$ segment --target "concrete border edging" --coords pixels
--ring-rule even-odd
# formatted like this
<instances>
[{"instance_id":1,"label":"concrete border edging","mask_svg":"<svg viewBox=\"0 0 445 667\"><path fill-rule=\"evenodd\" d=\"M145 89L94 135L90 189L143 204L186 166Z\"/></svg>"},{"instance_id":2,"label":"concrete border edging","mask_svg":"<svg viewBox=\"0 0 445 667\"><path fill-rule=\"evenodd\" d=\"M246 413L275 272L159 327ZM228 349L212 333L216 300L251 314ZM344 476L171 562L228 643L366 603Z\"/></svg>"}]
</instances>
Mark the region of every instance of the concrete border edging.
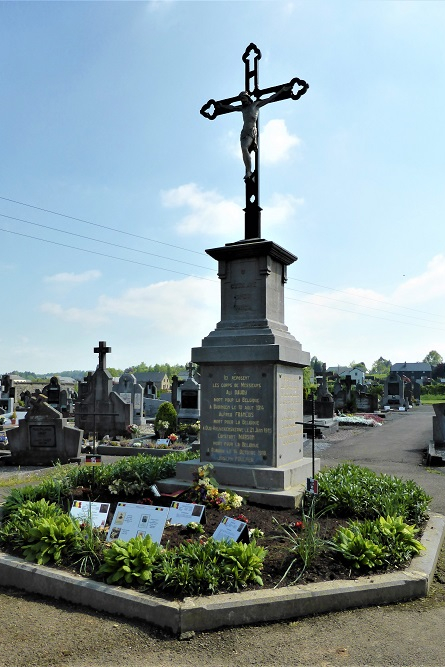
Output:
<instances>
[{"instance_id":1,"label":"concrete border edging","mask_svg":"<svg viewBox=\"0 0 445 667\"><path fill-rule=\"evenodd\" d=\"M433 514L427 523L421 540L426 549L414 558L409 567L399 572L361 577L355 580L344 580L262 590L248 591L235 594L221 594L205 597L187 598L182 602L169 602L151 595L116 586L111 586L52 568L31 564L7 554L0 554L0 586L10 587L85 606L102 611L144 621L155 626L170 630L174 634L212 630L223 627L287 620L293 618L366 606L390 604L427 595L445 536L445 515Z\"/></svg>"}]
</instances>

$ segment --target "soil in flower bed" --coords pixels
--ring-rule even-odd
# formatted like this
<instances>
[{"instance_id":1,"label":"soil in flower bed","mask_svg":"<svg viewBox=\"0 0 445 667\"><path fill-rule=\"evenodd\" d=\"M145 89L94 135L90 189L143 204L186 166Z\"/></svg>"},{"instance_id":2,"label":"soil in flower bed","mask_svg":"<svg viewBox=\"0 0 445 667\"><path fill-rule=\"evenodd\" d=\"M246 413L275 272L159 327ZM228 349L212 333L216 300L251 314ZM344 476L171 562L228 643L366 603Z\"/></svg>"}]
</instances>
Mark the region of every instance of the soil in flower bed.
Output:
<instances>
[{"instance_id":1,"label":"soil in flower bed","mask_svg":"<svg viewBox=\"0 0 445 667\"><path fill-rule=\"evenodd\" d=\"M264 532L264 537L256 539L257 544L266 548L267 552L262 573L263 588L273 588L279 583L294 557L290 550L291 545L280 526L292 526L297 534L304 534L304 525L300 527L302 521L301 512L294 509L271 508L252 504L247 504L235 510L221 511L215 508L205 508L206 522L203 526L205 533L200 535L190 534L186 528L177 526L166 526L161 544L165 545L168 541L171 546L175 546L186 540L197 540L210 537L214 532L224 516L228 516L236 519L243 515L248 521L247 525L249 529L257 528ZM299 584L327 581L338 579L354 579L358 576L356 571L351 572L351 568L326 553L318 556L311 565L298 580ZM331 539L339 526L346 525L347 521L328 517L321 517L318 521L320 528L320 537L324 539ZM289 585L298 575L303 566L301 562L292 567L287 577L280 585ZM262 588L259 586L249 586L249 588Z\"/></svg>"},{"instance_id":2,"label":"soil in flower bed","mask_svg":"<svg viewBox=\"0 0 445 667\"><path fill-rule=\"evenodd\" d=\"M327 550L317 556L300 577L302 562L295 562L287 576L280 584L283 575L295 557L291 552L291 544L280 526L292 526L296 533L304 535L304 525L300 509L273 508L247 503L238 508L227 511L222 511L215 507L206 507L205 512L206 521L203 525L204 533L191 533L185 526L172 526L166 525L161 542L164 547L168 542L171 547L177 546L187 540L194 541L204 540L211 537L224 516L240 520L243 515L247 521L247 528L252 529L257 528L263 532L265 536L255 540L257 544L268 550L262 572L263 587L251 584L248 589L263 588L273 588L278 585L283 586L289 585L298 577L298 585L341 579L356 579L361 573L336 557ZM320 527L319 535L321 539L331 540L338 527L347 525L347 519L342 519L323 516L316 520ZM139 500L168 507L171 505L171 498L162 497ZM109 521L111 523L116 505L116 496L105 500L111 503ZM189 502L188 494L186 493L177 499L182 502ZM127 502L139 502L134 498L126 498ZM377 569L373 573L380 573Z\"/></svg>"}]
</instances>

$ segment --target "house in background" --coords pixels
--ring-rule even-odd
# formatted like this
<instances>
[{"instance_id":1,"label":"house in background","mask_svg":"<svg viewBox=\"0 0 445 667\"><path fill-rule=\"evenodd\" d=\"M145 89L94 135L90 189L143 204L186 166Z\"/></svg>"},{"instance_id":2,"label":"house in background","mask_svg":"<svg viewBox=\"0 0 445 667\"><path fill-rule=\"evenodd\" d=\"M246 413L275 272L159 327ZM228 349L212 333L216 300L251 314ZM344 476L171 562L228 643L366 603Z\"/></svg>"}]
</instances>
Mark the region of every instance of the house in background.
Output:
<instances>
[{"instance_id":1,"label":"house in background","mask_svg":"<svg viewBox=\"0 0 445 667\"><path fill-rule=\"evenodd\" d=\"M163 393L171 391L171 383L169 379L167 374L163 372L136 372L132 374L136 377L137 382L145 388L150 383L156 386L157 390Z\"/></svg>"},{"instance_id":2,"label":"house in background","mask_svg":"<svg viewBox=\"0 0 445 667\"><path fill-rule=\"evenodd\" d=\"M427 381L431 379L432 369L431 364L423 362L409 363L406 362L402 363L397 363L392 365L390 371L398 373L402 378L404 376L412 381L414 380L423 385Z\"/></svg>"},{"instance_id":3,"label":"house in background","mask_svg":"<svg viewBox=\"0 0 445 667\"><path fill-rule=\"evenodd\" d=\"M361 369L357 368L353 368L345 366L332 366L326 370L339 378L344 379L349 375L354 384L358 384L365 385L365 373Z\"/></svg>"}]
</instances>

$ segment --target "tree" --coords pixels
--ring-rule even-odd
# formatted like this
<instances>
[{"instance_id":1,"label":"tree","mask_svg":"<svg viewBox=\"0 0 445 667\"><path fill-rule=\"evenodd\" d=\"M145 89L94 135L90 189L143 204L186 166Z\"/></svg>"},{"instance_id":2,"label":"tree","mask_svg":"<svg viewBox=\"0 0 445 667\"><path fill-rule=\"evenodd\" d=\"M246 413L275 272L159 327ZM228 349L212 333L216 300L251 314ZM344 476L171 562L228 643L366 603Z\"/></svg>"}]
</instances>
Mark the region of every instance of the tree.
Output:
<instances>
[{"instance_id":1,"label":"tree","mask_svg":"<svg viewBox=\"0 0 445 667\"><path fill-rule=\"evenodd\" d=\"M391 361L385 359L381 356L378 360L374 361L374 362L371 368L371 373L378 375L389 374L391 365Z\"/></svg>"},{"instance_id":2,"label":"tree","mask_svg":"<svg viewBox=\"0 0 445 667\"><path fill-rule=\"evenodd\" d=\"M438 365L439 364L443 363L443 357L435 350L431 350L426 356L423 360L424 363L428 363L433 367Z\"/></svg>"},{"instance_id":3,"label":"tree","mask_svg":"<svg viewBox=\"0 0 445 667\"><path fill-rule=\"evenodd\" d=\"M356 363L357 362L353 361L349 364L350 368L356 368L363 371L365 373L367 373L367 368L364 362L360 362Z\"/></svg>"},{"instance_id":4,"label":"tree","mask_svg":"<svg viewBox=\"0 0 445 667\"><path fill-rule=\"evenodd\" d=\"M323 362L316 357L317 356L313 356L310 361L310 364L314 372L314 374L321 373L323 370Z\"/></svg>"},{"instance_id":5,"label":"tree","mask_svg":"<svg viewBox=\"0 0 445 667\"><path fill-rule=\"evenodd\" d=\"M107 369L112 376L113 377L120 377L124 372L123 370L114 368L112 367L107 367Z\"/></svg>"},{"instance_id":6,"label":"tree","mask_svg":"<svg viewBox=\"0 0 445 667\"><path fill-rule=\"evenodd\" d=\"M161 430L165 431L166 435L168 435L176 430L177 424L177 414L175 409L172 403L166 401L159 406L155 419L154 424L155 431L158 432ZM161 426L161 423L168 423L168 427Z\"/></svg>"},{"instance_id":7,"label":"tree","mask_svg":"<svg viewBox=\"0 0 445 667\"><path fill-rule=\"evenodd\" d=\"M432 373L432 378L436 380L440 378L445 378L445 363L439 363L433 368Z\"/></svg>"}]
</instances>

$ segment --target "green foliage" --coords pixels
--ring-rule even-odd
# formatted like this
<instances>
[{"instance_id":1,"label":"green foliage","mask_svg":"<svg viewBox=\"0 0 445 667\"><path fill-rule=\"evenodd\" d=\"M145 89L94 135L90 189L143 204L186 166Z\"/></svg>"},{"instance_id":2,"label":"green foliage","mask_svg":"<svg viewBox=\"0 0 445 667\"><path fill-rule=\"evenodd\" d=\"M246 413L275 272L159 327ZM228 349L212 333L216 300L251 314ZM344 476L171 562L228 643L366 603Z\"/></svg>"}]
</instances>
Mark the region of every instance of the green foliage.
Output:
<instances>
[{"instance_id":1,"label":"green foliage","mask_svg":"<svg viewBox=\"0 0 445 667\"><path fill-rule=\"evenodd\" d=\"M107 583L124 583L128 584L141 583L151 583L153 578L153 570L154 566L160 558L161 548L158 544L154 543L149 536L143 537L137 536L126 542L119 540L112 542L104 552L104 562L97 572L98 575L107 575Z\"/></svg>"},{"instance_id":2,"label":"green foliage","mask_svg":"<svg viewBox=\"0 0 445 667\"><path fill-rule=\"evenodd\" d=\"M262 585L261 572L266 551L263 547L258 547L255 542L248 544L242 544L231 542L216 542L212 540L202 543L198 541L185 542L172 549L165 549L152 542L150 537L135 537L126 542L116 540L104 550L104 561L97 574L106 577L107 583L141 584L159 591L185 595L200 595L214 593L221 589L232 591L242 589L252 582Z\"/></svg>"},{"instance_id":3,"label":"green foliage","mask_svg":"<svg viewBox=\"0 0 445 667\"><path fill-rule=\"evenodd\" d=\"M43 498L36 501L24 499L23 495L19 493L20 489L14 489L10 496L14 496L15 501L9 503L7 516L3 515L3 522L0 531L0 544L17 548L22 547L27 541L29 537L29 531L36 521L45 518L52 518L62 515L62 510L60 506L49 502Z\"/></svg>"},{"instance_id":4,"label":"green foliage","mask_svg":"<svg viewBox=\"0 0 445 667\"><path fill-rule=\"evenodd\" d=\"M69 515L63 514L45 518L45 517L38 518L33 522L26 535L26 543L21 547L26 560L40 564L45 564L51 561L58 562L72 550L78 537L78 532L76 525Z\"/></svg>"},{"instance_id":5,"label":"green foliage","mask_svg":"<svg viewBox=\"0 0 445 667\"><path fill-rule=\"evenodd\" d=\"M423 360L423 363L428 363L432 366L436 366L443 363L443 357L435 350L431 350L425 357Z\"/></svg>"},{"instance_id":6,"label":"green foliage","mask_svg":"<svg viewBox=\"0 0 445 667\"><path fill-rule=\"evenodd\" d=\"M371 368L371 373L374 374L387 376L390 372L391 362L392 361L384 359L382 356L374 362Z\"/></svg>"},{"instance_id":7,"label":"green foliage","mask_svg":"<svg viewBox=\"0 0 445 667\"><path fill-rule=\"evenodd\" d=\"M39 485L33 486L28 486L12 489L2 505L3 517L4 520L8 518L10 514L15 512L25 501L37 501L41 499L45 499L50 503L61 503L63 498L68 494L68 485L66 481L49 478L45 478Z\"/></svg>"},{"instance_id":8,"label":"green foliage","mask_svg":"<svg viewBox=\"0 0 445 667\"><path fill-rule=\"evenodd\" d=\"M233 542L223 542L220 547L223 564L223 576L225 579L225 587L229 590L233 590L238 591L242 588L246 587L248 583L252 582L262 586L263 582L261 576L263 562L267 552L263 547L257 545L254 540L248 544Z\"/></svg>"},{"instance_id":9,"label":"green foliage","mask_svg":"<svg viewBox=\"0 0 445 667\"><path fill-rule=\"evenodd\" d=\"M388 516L372 520L367 520L363 522L350 521L347 528L342 527L337 530L332 545L335 550L356 569L374 569L381 566L385 563L392 566L399 566L409 561L415 555L425 548L415 537L417 530L414 526L407 525L401 516Z\"/></svg>"},{"instance_id":10,"label":"green foliage","mask_svg":"<svg viewBox=\"0 0 445 667\"><path fill-rule=\"evenodd\" d=\"M323 372L323 362L320 360L315 356L312 356L310 360L310 368L312 368L314 374L317 374Z\"/></svg>"},{"instance_id":11,"label":"green foliage","mask_svg":"<svg viewBox=\"0 0 445 667\"><path fill-rule=\"evenodd\" d=\"M363 371L365 373L367 373L367 369L365 364L363 361L358 363L354 361L351 361L349 365L350 368L356 368Z\"/></svg>"},{"instance_id":12,"label":"green foliage","mask_svg":"<svg viewBox=\"0 0 445 667\"><path fill-rule=\"evenodd\" d=\"M176 411L174 407L171 402L166 401L159 406L155 419L154 423L154 427L156 431L160 431L160 422L168 422L168 426L166 430L166 435L176 431L177 423L177 415Z\"/></svg>"},{"instance_id":13,"label":"green foliage","mask_svg":"<svg viewBox=\"0 0 445 667\"><path fill-rule=\"evenodd\" d=\"M82 487L91 489L92 497L98 497L102 494L117 493L133 496L142 493L159 480L175 476L176 462L196 457L196 453L190 452L176 451L161 457L154 457L141 454L131 457L124 457L115 463L96 467L90 466L76 466L69 470L66 477L66 483L71 488Z\"/></svg>"},{"instance_id":14,"label":"green foliage","mask_svg":"<svg viewBox=\"0 0 445 667\"><path fill-rule=\"evenodd\" d=\"M317 510L325 509L331 514L338 516L375 519L380 516L393 515L401 515L405 521L419 525L427 518L428 504L431 499L413 480L405 480L392 476L381 474L379 475L368 469L349 463L343 463L331 469L318 473L319 491L317 498Z\"/></svg>"}]
</instances>

